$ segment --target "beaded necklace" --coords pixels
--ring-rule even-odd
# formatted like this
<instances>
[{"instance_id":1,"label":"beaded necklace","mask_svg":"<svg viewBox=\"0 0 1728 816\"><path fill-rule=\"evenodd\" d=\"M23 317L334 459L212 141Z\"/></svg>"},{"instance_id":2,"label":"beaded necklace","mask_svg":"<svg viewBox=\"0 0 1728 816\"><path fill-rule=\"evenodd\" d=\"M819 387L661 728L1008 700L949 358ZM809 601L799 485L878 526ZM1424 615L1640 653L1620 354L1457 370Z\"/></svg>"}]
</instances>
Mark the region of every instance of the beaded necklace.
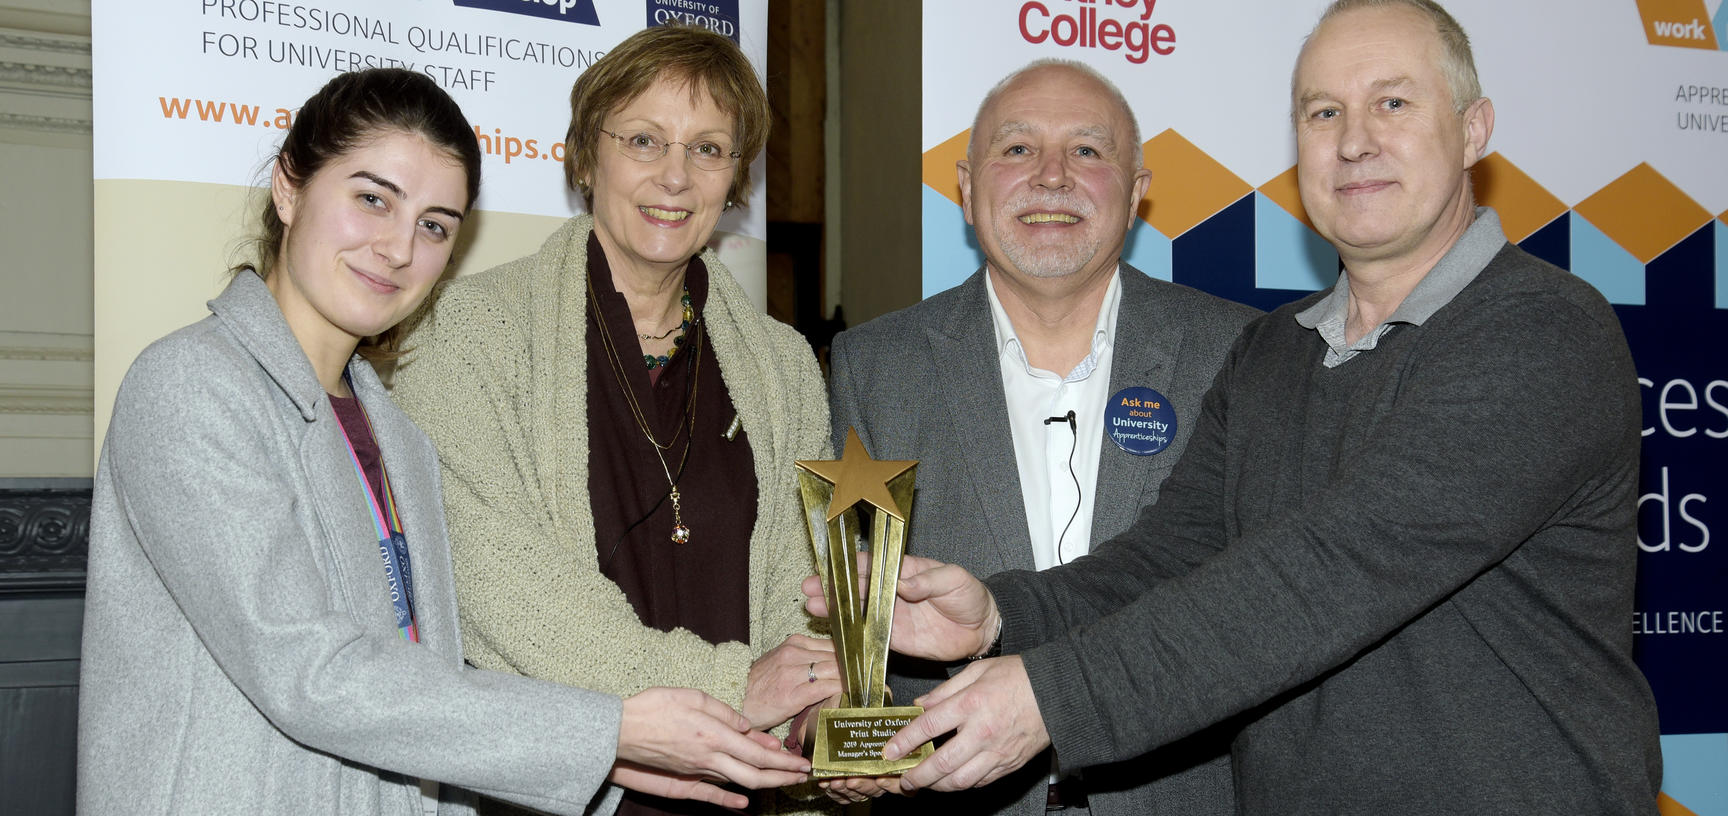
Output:
<instances>
[{"instance_id":1,"label":"beaded necklace","mask_svg":"<svg viewBox=\"0 0 1728 816\"><path fill-rule=\"evenodd\" d=\"M673 347L664 355L643 354L643 358L647 368L651 370L668 365L672 357L676 355L681 348L695 319L692 302L688 289L684 288L681 295L682 321L680 325L658 336L638 333L638 337L644 340L654 340L663 339L675 330L680 332L673 340Z\"/></svg>"}]
</instances>

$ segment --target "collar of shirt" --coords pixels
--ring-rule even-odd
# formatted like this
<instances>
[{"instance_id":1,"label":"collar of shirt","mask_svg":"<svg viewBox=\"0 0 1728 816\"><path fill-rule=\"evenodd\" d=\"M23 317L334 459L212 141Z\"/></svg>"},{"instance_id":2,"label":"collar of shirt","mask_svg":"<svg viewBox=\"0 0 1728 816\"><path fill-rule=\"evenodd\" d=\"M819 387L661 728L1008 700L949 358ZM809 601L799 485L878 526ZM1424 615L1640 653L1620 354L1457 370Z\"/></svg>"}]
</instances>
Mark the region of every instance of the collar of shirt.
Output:
<instances>
[{"instance_id":1,"label":"collar of shirt","mask_svg":"<svg viewBox=\"0 0 1728 816\"><path fill-rule=\"evenodd\" d=\"M1058 377L1065 382L1078 382L1086 379L1095 371L1105 352L1113 342L1115 321L1120 297L1120 265L1113 271L1097 317L1089 354L1064 376L1032 367L1010 319L1007 315L995 290L991 275L987 271L985 278L987 297L991 311L999 355L1013 361L1031 377Z\"/></svg>"},{"instance_id":2,"label":"collar of shirt","mask_svg":"<svg viewBox=\"0 0 1728 816\"><path fill-rule=\"evenodd\" d=\"M1031 367L1012 324L987 279L987 289L999 352L994 364L1001 377L1033 566L1042 569L1077 558L1089 551L1096 478L1103 440L1102 416L1110 385L1115 328L1120 302L1120 268L1113 272L1097 316L1090 354L1065 375ZM1049 420L1064 416L1072 410L1076 423Z\"/></svg>"},{"instance_id":3,"label":"collar of shirt","mask_svg":"<svg viewBox=\"0 0 1728 816\"><path fill-rule=\"evenodd\" d=\"M1388 320L1366 334L1353 345L1345 341L1345 325L1348 314L1348 274L1341 274L1331 292L1322 300L1294 316L1299 325L1317 331L1328 345L1324 366L1331 368L1349 360L1361 352L1373 349L1392 324L1405 323L1420 326L1473 281L1507 242L1498 214L1490 207L1476 207L1474 220L1455 244L1409 293Z\"/></svg>"}]
</instances>

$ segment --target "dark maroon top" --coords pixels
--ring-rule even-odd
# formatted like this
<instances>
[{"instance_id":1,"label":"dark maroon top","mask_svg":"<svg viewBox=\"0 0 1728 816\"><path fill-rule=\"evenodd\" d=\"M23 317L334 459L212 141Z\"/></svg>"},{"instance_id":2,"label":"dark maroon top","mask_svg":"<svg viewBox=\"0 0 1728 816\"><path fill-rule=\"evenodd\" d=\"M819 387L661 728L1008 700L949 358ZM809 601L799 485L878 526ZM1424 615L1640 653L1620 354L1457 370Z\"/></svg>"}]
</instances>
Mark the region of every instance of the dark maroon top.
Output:
<instances>
[{"instance_id":1,"label":"dark maroon top","mask_svg":"<svg viewBox=\"0 0 1728 816\"><path fill-rule=\"evenodd\" d=\"M683 349L650 380L626 298L615 290L602 248L592 233L588 242L588 272L596 297L587 320L589 484L600 570L622 589L644 624L663 631L684 627L711 643L749 642L749 541L756 517L758 494L752 452L746 435L741 429L730 442L723 436L736 415L712 345L702 337L699 368L692 352L698 328L687 335ZM659 458L634 418L602 339L596 313L603 317L620 356L619 365L658 441L672 443L661 455L679 487L683 524L691 530L688 542L679 545L670 539L675 524L667 477ZM618 814L723 813L715 807L659 798L628 791ZM708 293L708 270L699 258L690 260L685 280L699 323ZM687 457L683 454L690 431L685 407L694 386L694 435Z\"/></svg>"},{"instance_id":2,"label":"dark maroon top","mask_svg":"<svg viewBox=\"0 0 1728 816\"><path fill-rule=\"evenodd\" d=\"M626 299L616 291L602 247L592 233L587 241L588 273L595 295L586 320L589 492L596 536L597 559L601 572L621 588L643 624L665 632L681 626L711 643L749 642L749 541L756 517L758 494L751 446L742 429L728 442L723 435L736 416L712 346L703 338L699 371L693 364L696 355L681 350L654 378L646 367ZM670 537L675 524L666 475L652 445L640 429L617 379L619 369L635 395L657 440L672 443L662 454L680 488L683 522L692 532L686 544L673 543ZM733 813L713 806L626 791L617 812L621 816ZM686 269L686 285L699 321L708 294L708 271L700 258L693 258ZM489 816L524 816L531 812L488 799L481 808ZM620 357L616 371L602 340L597 314L604 320ZM685 406L694 385L694 437L690 436ZM687 438L693 438L687 458L684 453Z\"/></svg>"}]
</instances>

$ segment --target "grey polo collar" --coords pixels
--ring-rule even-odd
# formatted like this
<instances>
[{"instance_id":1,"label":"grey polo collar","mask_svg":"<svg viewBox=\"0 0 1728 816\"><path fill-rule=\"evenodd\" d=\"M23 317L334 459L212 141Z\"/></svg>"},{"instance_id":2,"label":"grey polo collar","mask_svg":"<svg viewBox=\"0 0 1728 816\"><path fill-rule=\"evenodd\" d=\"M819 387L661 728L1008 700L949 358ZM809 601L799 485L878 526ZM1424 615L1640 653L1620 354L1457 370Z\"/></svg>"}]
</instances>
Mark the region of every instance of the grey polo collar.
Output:
<instances>
[{"instance_id":1,"label":"grey polo collar","mask_svg":"<svg viewBox=\"0 0 1728 816\"><path fill-rule=\"evenodd\" d=\"M1496 212L1491 207L1476 207L1473 221L1456 243L1410 292L1384 325L1398 323L1421 325L1471 283L1508 242ZM1319 302L1295 315L1296 321L1305 328L1316 329L1324 322L1333 321L1341 325L1348 315L1348 274L1341 274L1332 291ZM1371 335L1381 332L1378 327Z\"/></svg>"}]
</instances>

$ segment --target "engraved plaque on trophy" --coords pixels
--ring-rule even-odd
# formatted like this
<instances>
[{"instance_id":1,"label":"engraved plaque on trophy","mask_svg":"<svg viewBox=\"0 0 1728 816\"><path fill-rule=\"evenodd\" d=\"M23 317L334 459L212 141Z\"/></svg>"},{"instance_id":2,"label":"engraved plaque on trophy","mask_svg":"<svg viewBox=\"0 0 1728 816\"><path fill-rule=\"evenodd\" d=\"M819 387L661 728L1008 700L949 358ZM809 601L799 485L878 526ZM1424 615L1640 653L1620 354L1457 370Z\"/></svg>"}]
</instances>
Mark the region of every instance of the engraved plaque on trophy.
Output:
<instances>
[{"instance_id":1,"label":"engraved plaque on trophy","mask_svg":"<svg viewBox=\"0 0 1728 816\"><path fill-rule=\"evenodd\" d=\"M897 578L905 546L917 461L871 460L854 430L850 430L840 461L796 461L805 516L830 614L831 632L843 688L840 707L819 710L811 759L813 778L896 775L914 766L934 750L928 742L901 760L884 761L881 752L888 739L923 711L919 706L891 706L886 677ZM873 511L869 531L860 531L858 504L867 503ZM860 588L859 553L868 555L868 578Z\"/></svg>"}]
</instances>

